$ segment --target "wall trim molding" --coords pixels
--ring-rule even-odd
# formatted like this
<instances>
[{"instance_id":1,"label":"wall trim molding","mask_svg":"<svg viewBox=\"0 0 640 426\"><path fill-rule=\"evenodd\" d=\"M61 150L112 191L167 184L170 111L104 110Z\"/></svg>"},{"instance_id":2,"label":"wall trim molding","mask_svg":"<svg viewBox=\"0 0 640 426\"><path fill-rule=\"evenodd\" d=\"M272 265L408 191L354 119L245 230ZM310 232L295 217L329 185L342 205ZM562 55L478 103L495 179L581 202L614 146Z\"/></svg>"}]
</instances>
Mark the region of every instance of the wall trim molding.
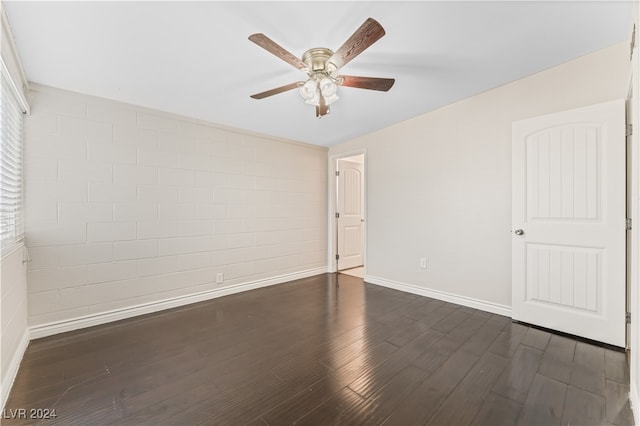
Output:
<instances>
[{"instance_id":1,"label":"wall trim molding","mask_svg":"<svg viewBox=\"0 0 640 426\"><path fill-rule=\"evenodd\" d=\"M29 330L31 339L36 339L62 333L112 322L195 303L246 291L322 274L327 273L327 266L316 268L233 285L161 300L103 312L39 325L31 326Z\"/></svg>"},{"instance_id":2,"label":"wall trim molding","mask_svg":"<svg viewBox=\"0 0 640 426\"><path fill-rule=\"evenodd\" d=\"M511 318L511 307L481 300L444 292L410 284L403 283L369 275L365 275L365 282L427 297L461 305L504 316Z\"/></svg>"},{"instance_id":3,"label":"wall trim molding","mask_svg":"<svg viewBox=\"0 0 640 426\"><path fill-rule=\"evenodd\" d=\"M24 332L9 364L7 370L4 375L4 379L2 381L0 390L1 398L1 408L4 409L6 403L10 392L16 377L22 360L30 340L29 328L25 328Z\"/></svg>"}]
</instances>

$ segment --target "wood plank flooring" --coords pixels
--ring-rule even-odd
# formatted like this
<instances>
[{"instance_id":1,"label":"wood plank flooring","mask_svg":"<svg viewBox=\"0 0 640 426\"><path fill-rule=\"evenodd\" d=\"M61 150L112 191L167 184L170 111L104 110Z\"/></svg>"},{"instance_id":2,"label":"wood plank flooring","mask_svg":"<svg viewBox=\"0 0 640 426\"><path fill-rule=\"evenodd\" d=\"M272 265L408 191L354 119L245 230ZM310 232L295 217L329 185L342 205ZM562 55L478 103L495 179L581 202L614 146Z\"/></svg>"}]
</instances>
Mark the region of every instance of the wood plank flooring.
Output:
<instances>
[{"instance_id":1,"label":"wood plank flooring","mask_svg":"<svg viewBox=\"0 0 640 426\"><path fill-rule=\"evenodd\" d=\"M3 425L41 424L46 425L326 425L335 424L374 425L633 425L627 394L629 375L625 354L512 322L509 318L364 283L362 279L340 274L327 274L119 322L42 339L30 343L3 414ZM55 410L56 418L45 420L30 418L30 409Z\"/></svg>"}]
</instances>

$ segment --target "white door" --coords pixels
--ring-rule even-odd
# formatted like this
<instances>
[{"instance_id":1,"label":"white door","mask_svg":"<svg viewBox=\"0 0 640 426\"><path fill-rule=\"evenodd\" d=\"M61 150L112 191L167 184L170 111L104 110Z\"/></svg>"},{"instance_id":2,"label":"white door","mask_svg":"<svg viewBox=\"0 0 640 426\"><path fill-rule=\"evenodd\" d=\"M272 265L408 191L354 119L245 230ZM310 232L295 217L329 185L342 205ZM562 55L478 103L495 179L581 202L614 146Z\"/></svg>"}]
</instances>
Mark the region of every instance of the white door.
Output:
<instances>
[{"instance_id":1,"label":"white door","mask_svg":"<svg viewBox=\"0 0 640 426\"><path fill-rule=\"evenodd\" d=\"M513 123L512 176L512 313L513 319L623 347L625 343L625 200L626 196L625 145L625 100L619 100L520 121Z\"/></svg>"},{"instance_id":2,"label":"white door","mask_svg":"<svg viewBox=\"0 0 640 426\"><path fill-rule=\"evenodd\" d=\"M339 159L338 164L337 218L338 234L338 271L363 265L363 225L364 217L363 194L364 171L362 163Z\"/></svg>"}]
</instances>

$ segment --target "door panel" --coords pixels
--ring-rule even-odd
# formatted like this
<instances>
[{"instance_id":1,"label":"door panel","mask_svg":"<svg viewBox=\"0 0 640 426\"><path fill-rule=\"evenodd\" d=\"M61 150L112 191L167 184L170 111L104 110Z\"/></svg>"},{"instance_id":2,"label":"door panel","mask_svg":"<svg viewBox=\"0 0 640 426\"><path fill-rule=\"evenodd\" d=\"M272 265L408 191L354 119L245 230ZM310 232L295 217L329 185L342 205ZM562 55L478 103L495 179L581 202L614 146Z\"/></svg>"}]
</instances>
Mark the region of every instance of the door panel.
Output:
<instances>
[{"instance_id":1,"label":"door panel","mask_svg":"<svg viewBox=\"0 0 640 426\"><path fill-rule=\"evenodd\" d=\"M338 228L338 269L342 270L363 265L363 223L364 216L363 193L363 164L346 160L338 160L338 194L337 211L340 215L337 220Z\"/></svg>"},{"instance_id":2,"label":"door panel","mask_svg":"<svg viewBox=\"0 0 640 426\"><path fill-rule=\"evenodd\" d=\"M529 220L569 220L597 220L600 209L600 202L598 178L601 174L601 143L597 127L578 124L573 126L565 126L543 130L527 137L526 143L527 195L527 211Z\"/></svg>"},{"instance_id":3,"label":"door panel","mask_svg":"<svg viewBox=\"0 0 640 426\"><path fill-rule=\"evenodd\" d=\"M361 257L362 252L361 250L362 234L361 230L362 226L359 224L355 226L344 226L344 241L343 250L340 257L349 258L356 256Z\"/></svg>"},{"instance_id":4,"label":"door panel","mask_svg":"<svg viewBox=\"0 0 640 426\"><path fill-rule=\"evenodd\" d=\"M625 147L625 116L624 101L620 100L515 122L513 126L513 206L512 227L523 231L522 235L512 234L512 314L514 319L623 347L625 343L625 200L626 196Z\"/></svg>"},{"instance_id":5,"label":"door panel","mask_svg":"<svg viewBox=\"0 0 640 426\"><path fill-rule=\"evenodd\" d=\"M602 288L601 266L602 262L602 250L571 246L558 246L538 244L527 244L527 290L526 300L544 304L550 304L597 313L599 309L598 302L602 300L603 296L600 292Z\"/></svg>"}]
</instances>

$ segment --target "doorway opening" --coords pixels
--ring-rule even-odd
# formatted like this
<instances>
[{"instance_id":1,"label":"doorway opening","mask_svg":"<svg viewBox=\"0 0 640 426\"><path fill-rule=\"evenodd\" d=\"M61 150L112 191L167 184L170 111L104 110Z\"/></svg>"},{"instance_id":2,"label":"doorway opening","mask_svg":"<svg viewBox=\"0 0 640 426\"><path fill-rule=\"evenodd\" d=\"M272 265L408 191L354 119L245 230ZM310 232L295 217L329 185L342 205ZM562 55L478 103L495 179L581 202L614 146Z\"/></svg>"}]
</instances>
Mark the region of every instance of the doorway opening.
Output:
<instances>
[{"instance_id":1,"label":"doorway opening","mask_svg":"<svg viewBox=\"0 0 640 426\"><path fill-rule=\"evenodd\" d=\"M349 275L364 278L365 264L365 238L366 234L365 209L365 154L357 154L335 159L335 211L334 215L335 225L335 253L336 271Z\"/></svg>"}]
</instances>

